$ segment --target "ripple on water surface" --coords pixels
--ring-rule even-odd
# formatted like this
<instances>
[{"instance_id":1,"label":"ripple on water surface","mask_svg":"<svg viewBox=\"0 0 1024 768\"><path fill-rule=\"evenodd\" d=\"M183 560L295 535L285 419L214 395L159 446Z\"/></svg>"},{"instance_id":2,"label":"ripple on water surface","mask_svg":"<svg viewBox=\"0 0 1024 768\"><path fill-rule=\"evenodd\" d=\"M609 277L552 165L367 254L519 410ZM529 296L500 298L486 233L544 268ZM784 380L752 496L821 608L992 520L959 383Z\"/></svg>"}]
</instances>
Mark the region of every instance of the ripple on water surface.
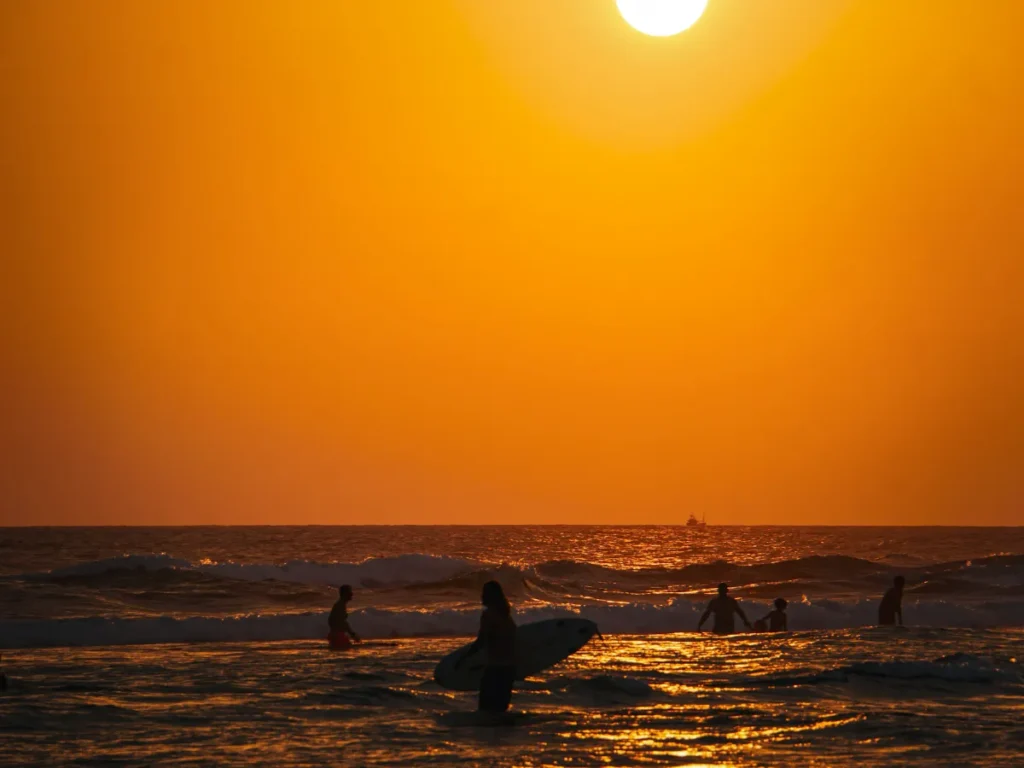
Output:
<instances>
[{"instance_id":1,"label":"ripple on water surface","mask_svg":"<svg viewBox=\"0 0 1024 768\"><path fill-rule=\"evenodd\" d=\"M446 692L431 681L433 662L463 640L438 638L395 641L349 655L327 653L320 643L299 642L163 646L21 651L4 656L12 686L0 699L5 759L24 764L113 761L129 764L203 760L225 765L272 761L280 765L335 763L342 754L347 764L513 764L517 765L682 764L790 765L794 764L931 765L941 761L1006 766L1019 760L1024 736L1019 716L1024 680L1016 653L1024 636L1020 630L911 630L899 633L868 630L801 632L768 641L757 638L718 639L694 634L610 637L593 643L546 675L528 681L517 691L511 716L488 722L473 712L474 695Z\"/></svg>"}]
</instances>

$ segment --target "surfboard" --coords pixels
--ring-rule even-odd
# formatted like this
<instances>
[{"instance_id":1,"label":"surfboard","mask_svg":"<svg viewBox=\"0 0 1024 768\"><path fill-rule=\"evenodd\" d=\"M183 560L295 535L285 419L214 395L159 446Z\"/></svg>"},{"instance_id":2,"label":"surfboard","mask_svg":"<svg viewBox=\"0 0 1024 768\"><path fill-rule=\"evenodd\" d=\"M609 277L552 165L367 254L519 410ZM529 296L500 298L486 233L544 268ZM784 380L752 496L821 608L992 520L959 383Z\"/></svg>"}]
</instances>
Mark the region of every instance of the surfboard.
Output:
<instances>
[{"instance_id":1,"label":"surfboard","mask_svg":"<svg viewBox=\"0 0 1024 768\"><path fill-rule=\"evenodd\" d=\"M574 618L545 620L522 625L516 629L516 680L521 680L538 673L560 662L580 649L598 632L597 624L589 620ZM444 687L455 691L469 691L478 690L486 662L486 653L482 648L470 653L471 643L456 650L441 659L434 672L434 680Z\"/></svg>"}]
</instances>

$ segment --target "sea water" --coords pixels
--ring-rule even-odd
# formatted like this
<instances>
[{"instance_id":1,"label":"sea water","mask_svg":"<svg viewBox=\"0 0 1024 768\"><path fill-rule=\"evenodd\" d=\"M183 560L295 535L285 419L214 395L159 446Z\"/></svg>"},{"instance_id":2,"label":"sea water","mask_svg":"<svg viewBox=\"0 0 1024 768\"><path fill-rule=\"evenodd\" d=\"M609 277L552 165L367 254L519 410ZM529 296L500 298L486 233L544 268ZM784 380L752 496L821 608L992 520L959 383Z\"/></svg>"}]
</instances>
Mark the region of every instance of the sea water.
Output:
<instances>
[{"instance_id":1,"label":"sea water","mask_svg":"<svg viewBox=\"0 0 1024 768\"><path fill-rule=\"evenodd\" d=\"M213 527L157 528L0 529L0 646L9 686L0 696L0 764L238 764L729 765L1024 765L1024 529L636 527ZM444 691L431 680L434 664L476 630L480 586L493 577L504 585L520 622L559 616L582 616L597 621L603 635L565 662L517 687L512 715L494 723L475 716L475 696ZM752 620L767 613L775 596L789 599L790 633L719 638L693 631L707 600L724 579ZM366 642L349 653L328 651L325 620L339 583L352 584L351 624ZM898 573L906 576L905 628L873 627L879 596Z\"/></svg>"}]
</instances>

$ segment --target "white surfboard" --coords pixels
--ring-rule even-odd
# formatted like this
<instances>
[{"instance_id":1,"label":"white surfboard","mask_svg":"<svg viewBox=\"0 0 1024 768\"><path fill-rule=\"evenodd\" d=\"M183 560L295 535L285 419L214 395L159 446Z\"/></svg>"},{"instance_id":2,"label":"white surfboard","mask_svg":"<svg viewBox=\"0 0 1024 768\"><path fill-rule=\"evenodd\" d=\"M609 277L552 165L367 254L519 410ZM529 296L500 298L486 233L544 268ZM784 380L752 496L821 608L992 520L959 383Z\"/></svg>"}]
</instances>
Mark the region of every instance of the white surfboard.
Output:
<instances>
[{"instance_id":1,"label":"white surfboard","mask_svg":"<svg viewBox=\"0 0 1024 768\"><path fill-rule=\"evenodd\" d=\"M538 673L560 662L583 647L598 631L597 625L590 620L573 618L538 621L518 627L516 633L516 679L521 680ZM478 690L486 662L486 653L482 648L470 654L470 645L466 645L447 655L438 664L434 673L434 680L447 689L461 691Z\"/></svg>"}]
</instances>

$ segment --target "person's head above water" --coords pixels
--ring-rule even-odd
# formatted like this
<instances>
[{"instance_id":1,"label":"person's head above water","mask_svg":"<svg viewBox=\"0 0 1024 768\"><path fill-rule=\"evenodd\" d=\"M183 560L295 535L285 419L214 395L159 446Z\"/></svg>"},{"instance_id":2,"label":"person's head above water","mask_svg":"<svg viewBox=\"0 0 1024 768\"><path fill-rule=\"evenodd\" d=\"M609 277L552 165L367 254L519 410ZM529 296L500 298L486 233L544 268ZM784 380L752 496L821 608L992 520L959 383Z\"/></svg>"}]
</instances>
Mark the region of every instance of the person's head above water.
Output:
<instances>
[{"instance_id":1,"label":"person's head above water","mask_svg":"<svg viewBox=\"0 0 1024 768\"><path fill-rule=\"evenodd\" d=\"M786 600L780 597L775 600L774 603L774 607L780 611L784 611L788 604Z\"/></svg>"},{"instance_id":2,"label":"person's head above water","mask_svg":"<svg viewBox=\"0 0 1024 768\"><path fill-rule=\"evenodd\" d=\"M492 580L487 582L483 585L481 597L482 604L486 607L507 615L510 614L511 608L501 586L497 581Z\"/></svg>"},{"instance_id":3,"label":"person's head above water","mask_svg":"<svg viewBox=\"0 0 1024 768\"><path fill-rule=\"evenodd\" d=\"M901 590L903 589L905 582L904 576L896 576L894 579L894 586Z\"/></svg>"},{"instance_id":4,"label":"person's head above water","mask_svg":"<svg viewBox=\"0 0 1024 768\"><path fill-rule=\"evenodd\" d=\"M718 585L718 594L721 596L725 596L728 592L729 588L727 584L723 582Z\"/></svg>"},{"instance_id":5,"label":"person's head above water","mask_svg":"<svg viewBox=\"0 0 1024 768\"><path fill-rule=\"evenodd\" d=\"M351 600L353 596L353 591L350 585L345 584L338 587L339 598L345 600Z\"/></svg>"}]
</instances>

